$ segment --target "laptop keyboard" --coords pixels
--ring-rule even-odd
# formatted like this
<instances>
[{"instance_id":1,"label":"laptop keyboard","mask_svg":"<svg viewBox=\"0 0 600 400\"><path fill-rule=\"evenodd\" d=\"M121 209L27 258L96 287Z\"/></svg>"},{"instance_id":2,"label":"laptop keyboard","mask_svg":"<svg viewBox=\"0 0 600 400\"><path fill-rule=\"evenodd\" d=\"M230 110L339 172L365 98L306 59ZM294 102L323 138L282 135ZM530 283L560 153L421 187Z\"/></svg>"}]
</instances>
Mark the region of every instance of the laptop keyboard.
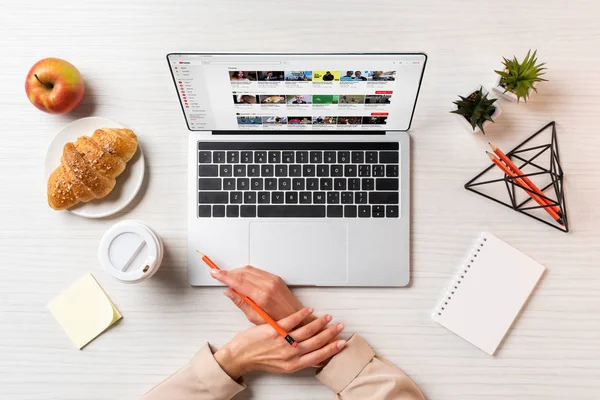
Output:
<instances>
[{"instance_id":1,"label":"laptop keyboard","mask_svg":"<svg viewBox=\"0 0 600 400\"><path fill-rule=\"evenodd\" d=\"M326 143L304 142L198 142L198 218L399 218L399 144L394 142L332 142Z\"/></svg>"}]
</instances>

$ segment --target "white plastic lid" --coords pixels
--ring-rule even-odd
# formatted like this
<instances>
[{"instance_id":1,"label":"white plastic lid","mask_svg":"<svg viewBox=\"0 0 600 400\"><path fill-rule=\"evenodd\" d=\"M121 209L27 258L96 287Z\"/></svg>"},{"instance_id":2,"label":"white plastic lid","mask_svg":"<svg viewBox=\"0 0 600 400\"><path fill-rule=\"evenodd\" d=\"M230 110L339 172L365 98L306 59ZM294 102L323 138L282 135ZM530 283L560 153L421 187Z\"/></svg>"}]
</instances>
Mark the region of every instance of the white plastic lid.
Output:
<instances>
[{"instance_id":1,"label":"white plastic lid","mask_svg":"<svg viewBox=\"0 0 600 400\"><path fill-rule=\"evenodd\" d=\"M150 228L139 222L131 220L126 220L116 224L103 235L99 248L99 259L103 269L117 280L128 283L137 283L149 278L159 269L163 256L163 248L162 243L158 237Z\"/></svg>"}]
</instances>

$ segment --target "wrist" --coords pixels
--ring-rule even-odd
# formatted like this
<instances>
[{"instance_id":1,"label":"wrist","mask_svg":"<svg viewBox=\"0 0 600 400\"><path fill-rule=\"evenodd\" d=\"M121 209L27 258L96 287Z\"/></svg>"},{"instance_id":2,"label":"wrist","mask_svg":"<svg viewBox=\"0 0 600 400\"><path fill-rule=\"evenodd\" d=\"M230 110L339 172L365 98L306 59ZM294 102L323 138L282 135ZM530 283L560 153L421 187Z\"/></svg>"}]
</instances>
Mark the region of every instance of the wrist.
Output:
<instances>
[{"instance_id":1,"label":"wrist","mask_svg":"<svg viewBox=\"0 0 600 400\"><path fill-rule=\"evenodd\" d=\"M214 357L218 364L220 365L224 372L228 374L232 379L236 381L243 376L243 374L247 372L242 359L238 355L239 353L234 351L228 342L228 344L218 350L214 353Z\"/></svg>"}]
</instances>

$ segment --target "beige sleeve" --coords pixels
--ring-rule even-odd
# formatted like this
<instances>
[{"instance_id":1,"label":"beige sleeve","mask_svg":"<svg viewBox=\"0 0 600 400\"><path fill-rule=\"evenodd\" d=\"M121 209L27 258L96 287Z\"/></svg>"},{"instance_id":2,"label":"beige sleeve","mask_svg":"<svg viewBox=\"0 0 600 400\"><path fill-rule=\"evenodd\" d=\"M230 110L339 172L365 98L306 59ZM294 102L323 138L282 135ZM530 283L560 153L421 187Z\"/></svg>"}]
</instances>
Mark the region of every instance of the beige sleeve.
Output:
<instances>
[{"instance_id":1,"label":"beige sleeve","mask_svg":"<svg viewBox=\"0 0 600 400\"><path fill-rule=\"evenodd\" d=\"M392 364L376 355L372 348L368 345L364 339L358 335L354 335L348 342L344 350L332 358L329 362L316 376L320 381L331 389L336 395L336 399L355 400L377 400L384 399L407 400L424 400L424 396L414 382L401 370Z\"/></svg>"},{"instance_id":2,"label":"beige sleeve","mask_svg":"<svg viewBox=\"0 0 600 400\"><path fill-rule=\"evenodd\" d=\"M188 364L144 395L140 400L228 400L246 388L245 384L236 382L227 375L216 361L213 356L214 349L207 343Z\"/></svg>"}]
</instances>

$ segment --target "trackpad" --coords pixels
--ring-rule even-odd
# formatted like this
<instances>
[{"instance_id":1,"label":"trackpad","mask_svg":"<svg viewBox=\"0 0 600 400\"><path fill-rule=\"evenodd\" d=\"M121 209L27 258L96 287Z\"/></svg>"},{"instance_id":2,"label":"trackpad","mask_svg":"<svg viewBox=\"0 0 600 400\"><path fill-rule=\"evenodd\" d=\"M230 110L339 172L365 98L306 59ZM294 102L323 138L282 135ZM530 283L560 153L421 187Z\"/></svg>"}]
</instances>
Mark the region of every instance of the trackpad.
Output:
<instances>
[{"instance_id":1,"label":"trackpad","mask_svg":"<svg viewBox=\"0 0 600 400\"><path fill-rule=\"evenodd\" d=\"M265 222L250 222L249 263L254 266L281 276L287 284L296 285L320 285L324 286L340 284L347 281L347 227L346 223L312 222Z\"/></svg>"}]
</instances>

